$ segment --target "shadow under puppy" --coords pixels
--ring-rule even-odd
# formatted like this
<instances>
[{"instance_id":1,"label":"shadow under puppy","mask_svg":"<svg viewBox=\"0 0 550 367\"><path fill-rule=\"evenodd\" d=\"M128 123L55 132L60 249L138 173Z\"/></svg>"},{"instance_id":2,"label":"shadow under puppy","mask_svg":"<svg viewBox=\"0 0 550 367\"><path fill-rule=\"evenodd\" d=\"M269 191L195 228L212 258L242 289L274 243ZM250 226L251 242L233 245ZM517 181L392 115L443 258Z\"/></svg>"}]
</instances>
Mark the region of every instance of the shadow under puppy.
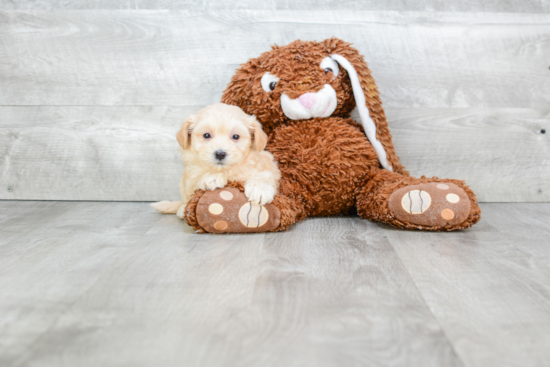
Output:
<instances>
[{"instance_id":1,"label":"shadow under puppy","mask_svg":"<svg viewBox=\"0 0 550 367\"><path fill-rule=\"evenodd\" d=\"M238 107L221 103L217 103L206 107L195 114L188 117L177 135L177 139L182 149L181 157L184 163L183 175L179 184L182 200L174 202L164 201L151 204L157 211L166 214L176 214L183 219L186 205L196 190L212 190L225 187L229 181L241 181L244 185L245 195L252 204L264 205L271 202L277 193L280 176L279 170L272 154L264 150L267 143L267 137L260 124L255 117L247 114Z\"/></svg>"}]
</instances>

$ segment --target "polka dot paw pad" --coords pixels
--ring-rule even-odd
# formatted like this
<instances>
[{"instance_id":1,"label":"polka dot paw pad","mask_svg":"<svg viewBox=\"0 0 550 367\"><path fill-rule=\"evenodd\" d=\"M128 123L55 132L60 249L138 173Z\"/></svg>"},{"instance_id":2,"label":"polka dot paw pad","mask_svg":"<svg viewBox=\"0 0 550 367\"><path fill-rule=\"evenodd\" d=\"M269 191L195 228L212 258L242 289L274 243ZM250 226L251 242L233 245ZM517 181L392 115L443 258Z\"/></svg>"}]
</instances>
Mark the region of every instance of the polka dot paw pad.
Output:
<instances>
[{"instance_id":1,"label":"polka dot paw pad","mask_svg":"<svg viewBox=\"0 0 550 367\"><path fill-rule=\"evenodd\" d=\"M266 232L274 229L278 227L280 223L280 211L275 205L269 204L262 206L255 204L249 202L244 193L235 188L228 187L205 192L197 204L196 212L198 224L205 230L210 233L235 233L258 232Z\"/></svg>"},{"instance_id":2,"label":"polka dot paw pad","mask_svg":"<svg viewBox=\"0 0 550 367\"><path fill-rule=\"evenodd\" d=\"M389 200L389 208L398 220L415 225L427 226L431 227L435 226L458 225L467 219L470 212L470 199L462 188L452 183L443 183L433 182L421 184L406 186L392 193Z\"/></svg>"}]
</instances>

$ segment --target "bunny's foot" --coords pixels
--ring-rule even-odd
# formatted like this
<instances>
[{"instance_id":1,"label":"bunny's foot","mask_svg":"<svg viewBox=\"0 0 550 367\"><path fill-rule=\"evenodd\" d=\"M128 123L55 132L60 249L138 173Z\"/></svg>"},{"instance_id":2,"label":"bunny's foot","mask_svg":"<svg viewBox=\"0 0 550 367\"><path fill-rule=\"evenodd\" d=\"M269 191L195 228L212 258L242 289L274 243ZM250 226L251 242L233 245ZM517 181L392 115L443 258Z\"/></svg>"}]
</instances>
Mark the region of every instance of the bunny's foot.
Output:
<instances>
[{"instance_id":1,"label":"bunny's foot","mask_svg":"<svg viewBox=\"0 0 550 367\"><path fill-rule=\"evenodd\" d=\"M264 205L260 205L249 202L245 195L243 186L236 182L230 182L226 187L210 191L197 190L194 196L185 208L183 219L199 233L245 233L279 231L284 230L297 220L299 210L292 200L279 195L275 196L274 202Z\"/></svg>"},{"instance_id":2,"label":"bunny's foot","mask_svg":"<svg viewBox=\"0 0 550 367\"><path fill-rule=\"evenodd\" d=\"M398 221L409 224L425 227L440 227L449 230L466 221L471 211L471 204L470 199L464 190L455 184L448 182L433 182L414 185L405 186L392 193L389 199L388 206L390 210Z\"/></svg>"},{"instance_id":3,"label":"bunny's foot","mask_svg":"<svg viewBox=\"0 0 550 367\"><path fill-rule=\"evenodd\" d=\"M208 191L203 192L197 200L192 200L186 208L184 218L196 230L201 233L235 233L266 232L274 230L280 225L280 210L273 204L260 205L249 202L243 192L236 188L232 187L225 187L225 188Z\"/></svg>"},{"instance_id":4,"label":"bunny's foot","mask_svg":"<svg viewBox=\"0 0 550 367\"><path fill-rule=\"evenodd\" d=\"M475 195L463 181L452 179L427 178L423 176L419 178L405 176L385 170L380 170L368 180L360 190L357 197L357 209L360 216L367 219L383 222L399 228L433 231L451 231L469 228L480 220L480 212Z\"/></svg>"}]
</instances>

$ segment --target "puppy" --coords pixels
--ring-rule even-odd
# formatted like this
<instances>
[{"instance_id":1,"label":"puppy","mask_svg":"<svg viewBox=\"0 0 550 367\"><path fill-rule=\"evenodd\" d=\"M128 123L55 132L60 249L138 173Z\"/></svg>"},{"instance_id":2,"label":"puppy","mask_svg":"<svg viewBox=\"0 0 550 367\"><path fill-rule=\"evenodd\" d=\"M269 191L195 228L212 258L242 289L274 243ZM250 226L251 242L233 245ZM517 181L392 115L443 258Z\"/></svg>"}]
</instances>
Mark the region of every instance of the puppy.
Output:
<instances>
[{"instance_id":1,"label":"puppy","mask_svg":"<svg viewBox=\"0 0 550 367\"><path fill-rule=\"evenodd\" d=\"M221 103L217 103L206 107L188 118L183 124L177 135L177 139L182 149L181 157L184 163L184 171L179 185L182 200L175 202L163 201L151 204L157 211L167 214L176 214L183 219L185 207L196 189L209 190L225 187L228 181L241 181L244 185L246 197L253 203L263 205L272 201L277 192L280 173L272 154L264 150L267 143L267 136L256 118L247 114L238 107Z\"/></svg>"}]
</instances>

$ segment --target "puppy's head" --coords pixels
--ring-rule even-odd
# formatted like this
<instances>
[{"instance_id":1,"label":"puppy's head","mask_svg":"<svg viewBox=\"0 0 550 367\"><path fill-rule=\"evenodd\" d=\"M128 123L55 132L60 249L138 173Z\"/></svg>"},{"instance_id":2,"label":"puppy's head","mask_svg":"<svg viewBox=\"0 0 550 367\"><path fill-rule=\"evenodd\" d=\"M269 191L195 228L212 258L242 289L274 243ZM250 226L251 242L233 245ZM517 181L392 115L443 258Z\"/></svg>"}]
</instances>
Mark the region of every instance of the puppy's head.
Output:
<instances>
[{"instance_id":1,"label":"puppy's head","mask_svg":"<svg viewBox=\"0 0 550 367\"><path fill-rule=\"evenodd\" d=\"M260 151L264 149L267 143L267 136L263 131L261 125L254 116L248 115L238 107L220 103L206 107L188 118L183 124L177 135L177 140L184 151L190 151L201 163L220 169L233 166L242 162L251 150Z\"/></svg>"}]
</instances>

